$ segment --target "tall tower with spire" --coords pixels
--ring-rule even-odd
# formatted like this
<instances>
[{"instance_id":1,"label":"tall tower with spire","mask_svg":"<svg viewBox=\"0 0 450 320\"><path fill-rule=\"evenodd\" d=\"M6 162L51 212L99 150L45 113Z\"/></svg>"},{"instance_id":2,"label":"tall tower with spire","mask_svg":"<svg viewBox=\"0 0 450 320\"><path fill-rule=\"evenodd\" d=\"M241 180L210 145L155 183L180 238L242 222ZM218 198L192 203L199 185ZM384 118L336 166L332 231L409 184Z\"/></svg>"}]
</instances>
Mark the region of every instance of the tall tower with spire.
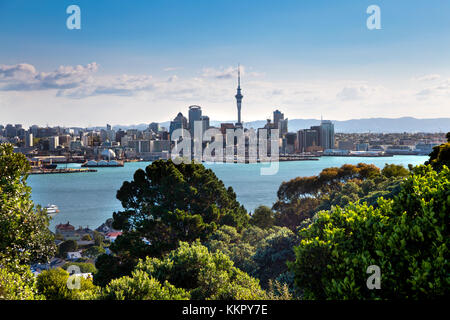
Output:
<instances>
[{"instance_id":1,"label":"tall tower with spire","mask_svg":"<svg viewBox=\"0 0 450 320\"><path fill-rule=\"evenodd\" d=\"M243 97L242 93L241 95L240 78L240 65L238 65L238 82L237 93L235 96L237 104L238 117L238 121L236 125L242 126L241 117L241 105Z\"/></svg>"}]
</instances>

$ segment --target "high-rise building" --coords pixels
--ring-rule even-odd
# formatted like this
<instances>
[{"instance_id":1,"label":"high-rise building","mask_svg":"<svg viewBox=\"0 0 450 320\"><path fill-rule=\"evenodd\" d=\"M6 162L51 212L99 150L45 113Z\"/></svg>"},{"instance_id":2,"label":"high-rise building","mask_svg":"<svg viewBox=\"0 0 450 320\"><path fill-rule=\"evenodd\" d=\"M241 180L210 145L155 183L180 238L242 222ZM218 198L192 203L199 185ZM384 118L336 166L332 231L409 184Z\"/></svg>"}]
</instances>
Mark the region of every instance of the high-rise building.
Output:
<instances>
[{"instance_id":1,"label":"high-rise building","mask_svg":"<svg viewBox=\"0 0 450 320\"><path fill-rule=\"evenodd\" d=\"M320 143L319 136L320 131L311 127L311 129L303 129L298 131L298 148L301 153L308 152L311 150L311 147L319 147Z\"/></svg>"},{"instance_id":2,"label":"high-rise building","mask_svg":"<svg viewBox=\"0 0 450 320\"><path fill-rule=\"evenodd\" d=\"M284 115L285 114L281 113L278 109L273 112L273 121L275 128L279 129L279 131L280 137L284 137L288 132L288 119L284 119Z\"/></svg>"},{"instance_id":3,"label":"high-rise building","mask_svg":"<svg viewBox=\"0 0 450 320\"><path fill-rule=\"evenodd\" d=\"M33 133L29 132L27 132L25 136L25 146L28 147L33 147Z\"/></svg>"},{"instance_id":4,"label":"high-rise building","mask_svg":"<svg viewBox=\"0 0 450 320\"><path fill-rule=\"evenodd\" d=\"M187 129L188 127L188 123L186 117L185 118L181 112L174 118L174 119L170 124L170 134L172 137L173 132L178 129Z\"/></svg>"},{"instance_id":5,"label":"high-rise building","mask_svg":"<svg viewBox=\"0 0 450 320\"><path fill-rule=\"evenodd\" d=\"M201 121L202 115L202 111L200 106L196 105L193 105L189 107L189 111L188 115L189 119L189 130L192 138L194 135L194 129L196 121Z\"/></svg>"},{"instance_id":6,"label":"high-rise building","mask_svg":"<svg viewBox=\"0 0 450 320\"><path fill-rule=\"evenodd\" d=\"M155 122L153 122L149 125L149 129L153 131L154 133L158 133L160 130L160 128L159 123Z\"/></svg>"},{"instance_id":7,"label":"high-rise building","mask_svg":"<svg viewBox=\"0 0 450 320\"><path fill-rule=\"evenodd\" d=\"M51 151L55 151L59 145L59 136L54 136L49 138L49 150Z\"/></svg>"},{"instance_id":8,"label":"high-rise building","mask_svg":"<svg viewBox=\"0 0 450 320\"><path fill-rule=\"evenodd\" d=\"M241 108L243 96L241 92L240 81L240 66L238 66L238 82L237 93L235 96L237 104L238 118L238 120L236 124L236 127L242 127L241 110Z\"/></svg>"},{"instance_id":9,"label":"high-rise building","mask_svg":"<svg viewBox=\"0 0 450 320\"><path fill-rule=\"evenodd\" d=\"M323 120L321 121L320 130L320 145L325 149L323 150L330 149L334 149L335 147L335 142L334 125L331 121L327 120Z\"/></svg>"}]
</instances>

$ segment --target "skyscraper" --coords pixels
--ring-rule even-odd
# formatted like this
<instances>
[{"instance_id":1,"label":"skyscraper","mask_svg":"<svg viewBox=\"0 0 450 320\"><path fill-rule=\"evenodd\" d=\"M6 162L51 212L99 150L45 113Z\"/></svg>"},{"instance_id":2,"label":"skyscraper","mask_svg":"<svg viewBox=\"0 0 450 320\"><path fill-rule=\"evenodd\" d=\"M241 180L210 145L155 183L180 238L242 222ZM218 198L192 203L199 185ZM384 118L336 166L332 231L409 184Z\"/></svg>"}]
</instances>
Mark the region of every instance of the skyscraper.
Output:
<instances>
[{"instance_id":1,"label":"skyscraper","mask_svg":"<svg viewBox=\"0 0 450 320\"><path fill-rule=\"evenodd\" d=\"M335 142L334 125L331 121L327 120L323 120L322 122L321 120L320 131L320 145L325 149L323 150L330 149L334 149L335 147Z\"/></svg>"},{"instance_id":2,"label":"skyscraper","mask_svg":"<svg viewBox=\"0 0 450 320\"><path fill-rule=\"evenodd\" d=\"M200 106L196 105L193 105L189 107L188 117L189 119L189 128L191 136L192 138L194 135L194 129L196 121L200 121L202 117L202 111Z\"/></svg>"},{"instance_id":3,"label":"skyscraper","mask_svg":"<svg viewBox=\"0 0 450 320\"><path fill-rule=\"evenodd\" d=\"M238 66L238 82L237 93L235 96L237 104L238 117L238 121L236 124L236 126L242 126L241 115L241 102L242 104L243 95L241 94L240 81L240 66Z\"/></svg>"}]
</instances>

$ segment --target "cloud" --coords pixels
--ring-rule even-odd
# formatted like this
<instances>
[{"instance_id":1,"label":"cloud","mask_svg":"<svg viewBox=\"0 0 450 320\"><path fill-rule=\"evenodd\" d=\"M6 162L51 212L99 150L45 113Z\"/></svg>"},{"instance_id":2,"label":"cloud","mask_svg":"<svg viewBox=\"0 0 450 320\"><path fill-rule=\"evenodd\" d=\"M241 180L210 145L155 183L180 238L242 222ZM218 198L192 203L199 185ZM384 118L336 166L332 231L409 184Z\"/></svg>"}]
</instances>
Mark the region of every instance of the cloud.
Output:
<instances>
[{"instance_id":1,"label":"cloud","mask_svg":"<svg viewBox=\"0 0 450 320\"><path fill-rule=\"evenodd\" d=\"M439 79L442 77L438 74L427 74L429 75L425 75L418 77L412 79L415 81L420 81L418 82L429 81L434 81Z\"/></svg>"},{"instance_id":2,"label":"cloud","mask_svg":"<svg viewBox=\"0 0 450 320\"><path fill-rule=\"evenodd\" d=\"M229 79L237 77L237 68L231 67L227 67L229 68L222 68L218 69L210 68L204 68L203 71L202 76L207 78L224 79Z\"/></svg>"},{"instance_id":3,"label":"cloud","mask_svg":"<svg viewBox=\"0 0 450 320\"><path fill-rule=\"evenodd\" d=\"M95 62L84 66L60 66L57 70L48 73L44 72L37 72L35 67L29 64L19 64L11 66L0 66L0 90L5 91L28 91L33 90L62 89L70 89L89 84L93 81L92 74L98 70L98 66Z\"/></svg>"},{"instance_id":4,"label":"cloud","mask_svg":"<svg viewBox=\"0 0 450 320\"><path fill-rule=\"evenodd\" d=\"M361 100L367 98L376 91L376 89L372 87L370 87L366 85L361 85L357 86L348 86L343 88L337 95L338 98L345 101L357 100Z\"/></svg>"}]
</instances>

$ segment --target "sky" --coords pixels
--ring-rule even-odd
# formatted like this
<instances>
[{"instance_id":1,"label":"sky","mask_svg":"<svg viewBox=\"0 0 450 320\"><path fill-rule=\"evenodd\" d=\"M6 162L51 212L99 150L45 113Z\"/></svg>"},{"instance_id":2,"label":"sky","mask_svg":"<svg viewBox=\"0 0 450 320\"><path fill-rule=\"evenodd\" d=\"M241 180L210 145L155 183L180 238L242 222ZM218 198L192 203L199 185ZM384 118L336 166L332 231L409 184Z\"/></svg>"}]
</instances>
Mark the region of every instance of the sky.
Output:
<instances>
[{"instance_id":1,"label":"sky","mask_svg":"<svg viewBox=\"0 0 450 320\"><path fill-rule=\"evenodd\" d=\"M169 121L179 112L187 115L188 105L198 104L212 120L237 121L236 107L237 65L241 64L243 102L242 107L242 121L262 120L271 117L273 110L280 109L289 119L304 118L342 120L360 118L410 116L420 118L450 117L450 0L369 0L146 0L32 0L0 0L0 124L13 123L69 126L122 125ZM66 23L70 15L65 10L71 5L80 6L81 29L68 30ZM368 30L366 22L371 15L366 12L370 4L380 7L381 29Z\"/></svg>"}]
</instances>

